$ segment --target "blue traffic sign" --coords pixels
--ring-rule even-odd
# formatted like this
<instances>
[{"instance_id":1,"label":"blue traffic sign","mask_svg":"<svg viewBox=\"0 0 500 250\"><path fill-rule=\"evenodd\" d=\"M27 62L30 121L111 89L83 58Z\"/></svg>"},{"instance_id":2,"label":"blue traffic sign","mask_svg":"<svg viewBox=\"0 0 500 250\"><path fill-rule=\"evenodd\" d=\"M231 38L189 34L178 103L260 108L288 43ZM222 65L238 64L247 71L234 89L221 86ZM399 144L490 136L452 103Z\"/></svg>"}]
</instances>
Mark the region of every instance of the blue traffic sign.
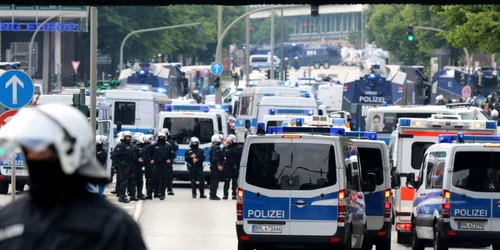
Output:
<instances>
[{"instance_id":1,"label":"blue traffic sign","mask_svg":"<svg viewBox=\"0 0 500 250\"><path fill-rule=\"evenodd\" d=\"M34 86L33 81L30 76L22 71L16 70L10 70L0 75L0 103L7 108L12 109L19 109L29 104L34 96Z\"/></svg>"},{"instance_id":2,"label":"blue traffic sign","mask_svg":"<svg viewBox=\"0 0 500 250\"><path fill-rule=\"evenodd\" d=\"M91 193L94 194L98 195L102 195L104 191L105 187L105 185L101 185L89 183L87 183L86 186L86 190Z\"/></svg>"},{"instance_id":3,"label":"blue traffic sign","mask_svg":"<svg viewBox=\"0 0 500 250\"><path fill-rule=\"evenodd\" d=\"M213 62L211 65L211 72L215 75L221 75L223 73L224 69L223 65L221 64L223 63L217 62Z\"/></svg>"}]
</instances>

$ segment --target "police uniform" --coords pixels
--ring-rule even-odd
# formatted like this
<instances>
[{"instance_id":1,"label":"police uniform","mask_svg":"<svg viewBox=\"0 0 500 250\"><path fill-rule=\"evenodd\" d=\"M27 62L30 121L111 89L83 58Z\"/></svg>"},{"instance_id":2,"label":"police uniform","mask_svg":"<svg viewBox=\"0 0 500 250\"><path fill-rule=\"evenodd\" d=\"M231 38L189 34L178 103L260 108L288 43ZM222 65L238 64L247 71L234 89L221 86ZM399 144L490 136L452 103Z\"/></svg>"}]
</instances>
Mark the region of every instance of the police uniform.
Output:
<instances>
[{"instance_id":1,"label":"police uniform","mask_svg":"<svg viewBox=\"0 0 500 250\"><path fill-rule=\"evenodd\" d=\"M221 147L221 142L213 142L209 152L210 166L211 173L210 192L210 199L213 200L220 200L220 199L217 195L218 184L219 184L221 172L218 168L218 167L223 165L224 159L223 161L224 156Z\"/></svg>"},{"instance_id":2,"label":"police uniform","mask_svg":"<svg viewBox=\"0 0 500 250\"><path fill-rule=\"evenodd\" d=\"M196 181L200 182L199 183L200 198L207 198L204 194L204 188L205 188L203 172L203 163L205 159L205 154L204 150L203 150L198 147L192 147L186 151L185 156L185 160L188 166L189 174L190 172L191 184L192 194L193 198L196 198ZM197 160L196 163L193 160L193 153Z\"/></svg>"},{"instance_id":3,"label":"police uniform","mask_svg":"<svg viewBox=\"0 0 500 250\"><path fill-rule=\"evenodd\" d=\"M134 149L130 142L123 141L117 145L112 153L112 159L115 166L117 166L119 174L117 177L118 181L117 181L119 202L129 202L126 197L126 191L128 187L129 193L133 198L135 195L135 185L133 175L131 171L133 167L134 153Z\"/></svg>"},{"instance_id":4,"label":"police uniform","mask_svg":"<svg viewBox=\"0 0 500 250\"><path fill-rule=\"evenodd\" d=\"M145 169L146 189L146 195L145 199L152 199L153 197L153 193L155 190L152 184L153 184L153 164L149 163L152 159L152 152L153 146L154 144L147 142L145 144Z\"/></svg>"},{"instance_id":5,"label":"police uniform","mask_svg":"<svg viewBox=\"0 0 500 250\"><path fill-rule=\"evenodd\" d=\"M169 175L167 181L167 190L168 195L174 195L173 188L173 164L170 164L169 166L170 170L169 171ZM170 138L166 141L172 146L174 154L174 158L175 160L176 153L179 147L176 141ZM170 137L169 135L168 137Z\"/></svg>"},{"instance_id":6,"label":"police uniform","mask_svg":"<svg viewBox=\"0 0 500 250\"><path fill-rule=\"evenodd\" d=\"M134 150L134 172L135 182L137 193L137 198L142 199L144 200L145 198L143 194L143 184L144 186L143 177L143 168L145 165L147 157L146 156L146 144L140 142L135 145ZM142 162L139 161L142 159Z\"/></svg>"},{"instance_id":7,"label":"police uniform","mask_svg":"<svg viewBox=\"0 0 500 250\"><path fill-rule=\"evenodd\" d=\"M234 142L227 146L224 151L225 158L224 173L224 195L223 199L227 199L229 190L230 182L232 182L232 195L233 199L236 199L236 195L237 181L239 175L239 171L240 163L243 147L240 145Z\"/></svg>"},{"instance_id":8,"label":"police uniform","mask_svg":"<svg viewBox=\"0 0 500 250\"><path fill-rule=\"evenodd\" d=\"M153 185L157 190L160 196L160 199L165 199L165 193L167 186L168 176L169 178L172 163L175 157L175 154L172 147L169 143L164 140L158 140L158 142L152 146L151 158L154 162L153 173ZM169 163L166 162L169 161Z\"/></svg>"},{"instance_id":9,"label":"police uniform","mask_svg":"<svg viewBox=\"0 0 500 250\"><path fill-rule=\"evenodd\" d=\"M104 168L106 168L107 154L106 150L103 148L103 144L96 144L96 157L100 163Z\"/></svg>"}]
</instances>

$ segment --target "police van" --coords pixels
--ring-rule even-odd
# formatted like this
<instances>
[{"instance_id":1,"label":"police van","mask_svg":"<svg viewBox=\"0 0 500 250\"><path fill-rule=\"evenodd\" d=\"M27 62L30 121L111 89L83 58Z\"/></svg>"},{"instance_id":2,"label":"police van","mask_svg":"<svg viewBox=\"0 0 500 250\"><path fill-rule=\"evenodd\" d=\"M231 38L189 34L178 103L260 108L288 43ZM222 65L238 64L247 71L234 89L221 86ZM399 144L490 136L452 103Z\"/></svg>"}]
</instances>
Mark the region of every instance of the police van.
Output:
<instances>
[{"instance_id":1,"label":"police van","mask_svg":"<svg viewBox=\"0 0 500 250\"><path fill-rule=\"evenodd\" d=\"M346 136L350 137L356 146L360 157L360 162L363 169L361 173L363 178L367 180L367 173L374 173L376 177L376 189L372 192L365 192L365 197L367 221L367 227L369 239L369 246L376 246L377 249L391 250L391 240L393 209L393 200L392 189L399 189L399 180L394 177L391 180L391 175L387 150L385 142L378 140L377 133L373 132L346 132Z\"/></svg>"},{"instance_id":2,"label":"police van","mask_svg":"<svg viewBox=\"0 0 500 250\"><path fill-rule=\"evenodd\" d=\"M450 247L469 243L478 244L483 248L493 244L493 250L500 250L500 149L500 136L468 136L461 133L457 135L439 135L439 143L428 148L420 164L420 178L415 179L415 174L411 173L407 177L407 187L416 189L416 194L413 201L412 218L413 250L424 250L426 243L433 242L434 249L441 250L446 250Z\"/></svg>"},{"instance_id":3,"label":"police van","mask_svg":"<svg viewBox=\"0 0 500 250\"><path fill-rule=\"evenodd\" d=\"M208 106L208 112L216 114L217 120L217 128L219 132L224 135L224 139L228 136L230 127L228 120L228 115L224 109L222 105L213 105L193 104L186 104L182 105L165 105L165 111L184 111L186 112L195 111L197 112L206 110Z\"/></svg>"},{"instance_id":4,"label":"police van","mask_svg":"<svg viewBox=\"0 0 500 250\"><path fill-rule=\"evenodd\" d=\"M158 118L157 131L159 131L164 128L169 129L171 139L176 141L179 147L176 153L176 157L173 164L173 172L174 178L188 180L189 174L185 160L185 153L189 148L190 137L197 137L200 141L199 148L204 150L207 157L203 163L206 180L209 181L210 175L210 164L208 154L211 144L211 137L215 134L223 134L227 136L227 132L219 131L218 121L216 113L210 111L209 107L204 105L192 107L197 109L197 111L176 111L175 109L176 105L166 105L165 107L166 111L159 112Z\"/></svg>"},{"instance_id":5,"label":"police van","mask_svg":"<svg viewBox=\"0 0 500 250\"><path fill-rule=\"evenodd\" d=\"M364 247L367 224L364 191L376 191L376 178L374 174L368 174L366 183L360 174L361 167L355 143L345 136L345 132L342 128L290 127L269 127L266 135L251 135L246 138L241 161L237 194L237 216L236 227L239 250L272 247L292 247L296 248L314 246L324 247L359 248Z\"/></svg>"},{"instance_id":6,"label":"police van","mask_svg":"<svg viewBox=\"0 0 500 250\"><path fill-rule=\"evenodd\" d=\"M411 173L418 174L420 170L420 160L427 148L436 143L439 135L444 133L451 134L456 134L462 131L465 135L488 136L492 136L496 134L497 125L496 121L443 119L423 118L400 118L398 122L397 135L392 139L397 141L397 143L389 143L392 145L397 144L397 160L393 162L396 164L392 171L394 175L404 177ZM396 226L398 241L401 244L408 244L411 240L411 215L415 190L404 186L399 189L395 190Z\"/></svg>"}]
</instances>

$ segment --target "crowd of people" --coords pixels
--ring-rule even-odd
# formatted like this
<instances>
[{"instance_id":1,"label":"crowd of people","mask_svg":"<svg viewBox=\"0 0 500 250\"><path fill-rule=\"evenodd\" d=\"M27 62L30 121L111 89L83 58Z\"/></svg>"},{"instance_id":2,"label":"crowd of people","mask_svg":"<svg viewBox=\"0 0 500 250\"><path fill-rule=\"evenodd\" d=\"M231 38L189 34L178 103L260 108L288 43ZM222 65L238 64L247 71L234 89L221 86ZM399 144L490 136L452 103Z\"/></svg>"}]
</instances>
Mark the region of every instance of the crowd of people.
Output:
<instances>
[{"instance_id":1,"label":"crowd of people","mask_svg":"<svg viewBox=\"0 0 500 250\"><path fill-rule=\"evenodd\" d=\"M155 141L152 134L132 133L128 131L122 132L118 135L119 142L111 153L112 164L117 174L116 188L112 193L117 195L119 202L127 203L131 201L159 199L165 200L166 195L175 195L173 191L173 166L179 146L171 137L168 129L162 129ZM212 136L212 145L209 152L209 156L211 175L209 200L222 200L217 194L218 183L224 180L223 199L229 199L229 190L230 184L232 189L232 199L236 200L236 192L239 169L239 163L242 151L242 146L236 143L236 136L230 134L223 144L222 135L216 134ZM197 186L199 190L199 197L203 199L208 197L204 194L205 188L204 168L203 163L206 159L205 151L199 147L199 138L192 137L189 142L190 147L186 152L184 157L189 173L193 198L197 198ZM103 136L96 136L96 155L101 164L105 167L107 158L106 152L103 146L107 138ZM146 195L143 194L144 181L145 179Z\"/></svg>"},{"instance_id":2,"label":"crowd of people","mask_svg":"<svg viewBox=\"0 0 500 250\"><path fill-rule=\"evenodd\" d=\"M477 96L473 97L465 98L461 97L457 99L447 99L442 95L438 95L436 98L436 105L441 105L457 103L468 103L475 107L479 107L484 110L485 113L489 115L491 119L497 121L498 125L500 125L499 113L500 109L500 99L494 91L486 98Z\"/></svg>"}]
</instances>

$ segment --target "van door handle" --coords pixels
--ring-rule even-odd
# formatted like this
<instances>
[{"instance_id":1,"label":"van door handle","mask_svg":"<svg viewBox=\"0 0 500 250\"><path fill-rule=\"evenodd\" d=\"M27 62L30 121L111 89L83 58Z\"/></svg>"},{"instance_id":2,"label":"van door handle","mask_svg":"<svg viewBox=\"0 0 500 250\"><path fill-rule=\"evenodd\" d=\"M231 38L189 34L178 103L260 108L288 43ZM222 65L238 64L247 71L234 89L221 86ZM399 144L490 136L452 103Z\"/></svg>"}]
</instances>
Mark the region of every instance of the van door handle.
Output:
<instances>
[{"instance_id":1,"label":"van door handle","mask_svg":"<svg viewBox=\"0 0 500 250\"><path fill-rule=\"evenodd\" d=\"M300 201L293 202L292 205L297 206L303 206L307 205L307 203L303 201L299 200Z\"/></svg>"},{"instance_id":2,"label":"van door handle","mask_svg":"<svg viewBox=\"0 0 500 250\"><path fill-rule=\"evenodd\" d=\"M500 201L499 201L495 203L497 206L500 206Z\"/></svg>"},{"instance_id":3,"label":"van door handle","mask_svg":"<svg viewBox=\"0 0 500 250\"><path fill-rule=\"evenodd\" d=\"M421 196L425 196L427 194L423 193L421 194L419 195Z\"/></svg>"}]
</instances>

